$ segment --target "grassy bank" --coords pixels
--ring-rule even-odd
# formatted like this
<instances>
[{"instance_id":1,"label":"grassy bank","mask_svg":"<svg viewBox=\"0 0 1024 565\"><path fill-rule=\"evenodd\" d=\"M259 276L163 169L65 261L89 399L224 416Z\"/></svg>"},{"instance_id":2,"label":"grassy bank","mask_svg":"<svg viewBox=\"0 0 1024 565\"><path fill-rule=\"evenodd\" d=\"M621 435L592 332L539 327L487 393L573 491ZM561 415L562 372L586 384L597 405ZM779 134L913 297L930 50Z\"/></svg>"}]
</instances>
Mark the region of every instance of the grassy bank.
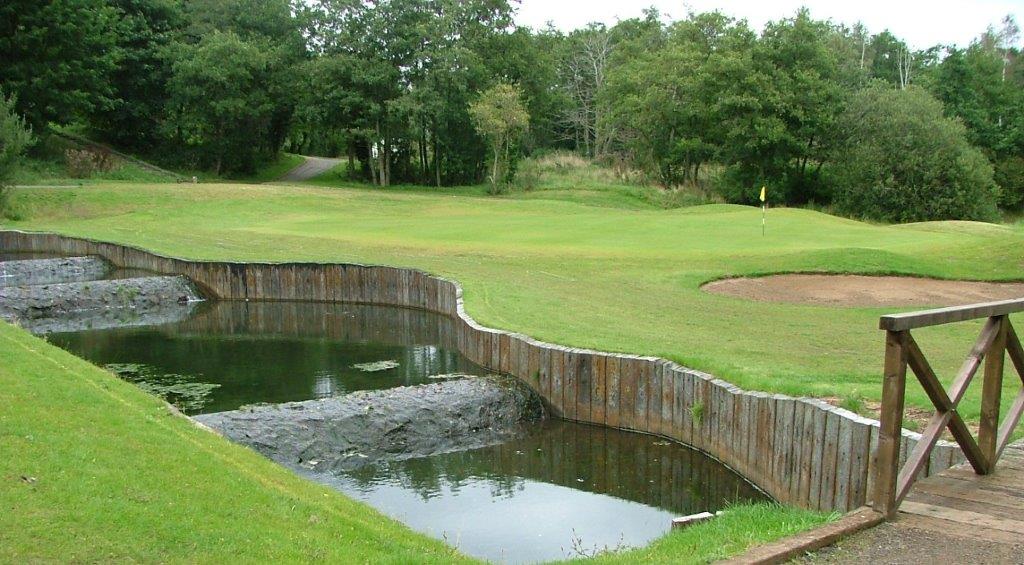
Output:
<instances>
[{"instance_id":1,"label":"grassy bank","mask_svg":"<svg viewBox=\"0 0 1024 565\"><path fill-rule=\"evenodd\" d=\"M761 237L760 210L738 206L714 205L669 210L608 208L556 200L503 198L296 186L107 184L78 189L29 189L15 195L27 219L3 224L8 227L52 231L137 245L162 253L196 259L349 261L417 267L462 281L469 313L485 324L568 345L662 356L715 374L745 388L836 399L854 407L879 399L883 336L877 329L877 317L889 310L763 303L703 293L700 284L719 277L786 271L889 273L964 279L1018 279L1024 276L1024 227L945 222L898 226L874 226L801 209L770 210L767 235ZM921 330L918 340L947 383L972 343L980 324L968 323ZM976 419L980 387L973 387L966 398L966 417ZM910 405L925 408L930 404L919 386L910 386ZM1013 379L1007 379L1006 403L1012 399Z\"/></svg>"},{"instance_id":2,"label":"grassy bank","mask_svg":"<svg viewBox=\"0 0 1024 565\"><path fill-rule=\"evenodd\" d=\"M162 402L100 369L0 321L0 505L0 561L14 563L43 561L244 562L292 561L361 562L457 562L464 559L441 543L414 533L365 506L303 479L249 450L193 426L187 419L172 415Z\"/></svg>"},{"instance_id":3,"label":"grassy bank","mask_svg":"<svg viewBox=\"0 0 1024 565\"><path fill-rule=\"evenodd\" d=\"M471 561L442 543L413 532L364 505L305 480L249 450L192 426L186 419L173 415L162 402L108 373L10 325L0 322L0 461L0 562L81 561L206 562L299 562L452 563ZM718 522L666 537L647 549L603 557L603 562L626 562L638 557L653 561L698 563L740 551L755 542L774 539L824 521L827 517L795 509L760 506L739 507Z\"/></svg>"}]
</instances>

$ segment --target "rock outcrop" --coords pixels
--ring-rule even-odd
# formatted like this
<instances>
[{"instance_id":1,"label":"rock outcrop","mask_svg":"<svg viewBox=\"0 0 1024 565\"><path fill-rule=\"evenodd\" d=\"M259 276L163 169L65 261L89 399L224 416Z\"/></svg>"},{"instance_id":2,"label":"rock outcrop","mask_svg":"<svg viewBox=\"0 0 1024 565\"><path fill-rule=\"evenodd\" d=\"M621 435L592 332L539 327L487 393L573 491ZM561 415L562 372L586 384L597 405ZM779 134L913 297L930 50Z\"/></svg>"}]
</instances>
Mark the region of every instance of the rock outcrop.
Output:
<instances>
[{"instance_id":1,"label":"rock outcrop","mask_svg":"<svg viewBox=\"0 0 1024 565\"><path fill-rule=\"evenodd\" d=\"M239 410L194 416L194 420L215 430L232 440L249 446L279 463L319 471L350 470L369 463L385 460L399 460L482 447L503 442L523 432L522 424L544 418L544 409L538 396L518 380L495 377L479 377L453 380L426 385L356 393L327 399L243 408Z\"/></svg>"}]
</instances>

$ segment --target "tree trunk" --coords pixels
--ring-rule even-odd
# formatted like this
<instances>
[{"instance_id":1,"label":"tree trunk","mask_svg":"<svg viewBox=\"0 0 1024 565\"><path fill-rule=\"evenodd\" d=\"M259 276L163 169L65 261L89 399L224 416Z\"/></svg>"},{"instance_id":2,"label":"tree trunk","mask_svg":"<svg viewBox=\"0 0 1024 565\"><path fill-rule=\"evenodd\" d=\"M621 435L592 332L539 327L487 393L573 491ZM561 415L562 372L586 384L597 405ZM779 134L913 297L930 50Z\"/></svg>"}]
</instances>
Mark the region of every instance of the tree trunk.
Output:
<instances>
[{"instance_id":1,"label":"tree trunk","mask_svg":"<svg viewBox=\"0 0 1024 565\"><path fill-rule=\"evenodd\" d=\"M441 187L440 153L438 142L436 125L436 123L432 129L433 154L436 187L439 188Z\"/></svg>"}]
</instances>

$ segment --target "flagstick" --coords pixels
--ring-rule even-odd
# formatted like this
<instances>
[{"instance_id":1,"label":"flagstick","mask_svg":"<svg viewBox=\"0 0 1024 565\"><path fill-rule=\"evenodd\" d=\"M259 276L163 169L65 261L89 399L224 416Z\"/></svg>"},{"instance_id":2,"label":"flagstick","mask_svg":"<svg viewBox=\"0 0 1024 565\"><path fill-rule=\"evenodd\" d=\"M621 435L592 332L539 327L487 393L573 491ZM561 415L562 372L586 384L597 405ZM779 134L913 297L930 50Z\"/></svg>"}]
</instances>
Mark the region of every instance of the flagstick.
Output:
<instances>
[{"instance_id":1,"label":"flagstick","mask_svg":"<svg viewBox=\"0 0 1024 565\"><path fill-rule=\"evenodd\" d=\"M762 236L765 236L766 214L766 202L763 202L762 207Z\"/></svg>"}]
</instances>

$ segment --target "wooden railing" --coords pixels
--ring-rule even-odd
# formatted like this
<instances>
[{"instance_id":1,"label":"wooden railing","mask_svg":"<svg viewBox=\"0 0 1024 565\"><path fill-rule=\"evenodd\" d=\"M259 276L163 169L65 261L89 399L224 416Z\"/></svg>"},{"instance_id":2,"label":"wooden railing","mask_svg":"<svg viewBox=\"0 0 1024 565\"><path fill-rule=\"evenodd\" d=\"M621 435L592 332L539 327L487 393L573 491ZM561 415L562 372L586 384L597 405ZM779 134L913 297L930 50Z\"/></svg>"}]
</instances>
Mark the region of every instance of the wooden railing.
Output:
<instances>
[{"instance_id":1,"label":"wooden railing","mask_svg":"<svg viewBox=\"0 0 1024 565\"><path fill-rule=\"evenodd\" d=\"M893 516L927 462L933 448L945 429L949 430L977 474L983 475L992 473L1000 456L1024 412L1024 349L1009 319L1010 314L1024 311L1024 299L1004 301L885 316L880 319L880 327L886 334L882 409L874 482L874 509L888 516ZM911 333L912 329L982 318L988 319L949 390L945 390ZM903 469L899 469L900 447L908 367L913 371L936 409L915 449L908 455ZM967 389L983 362L984 368L980 422L976 441L957 409ZM999 421L1005 357L1007 352L1023 385L1000 427Z\"/></svg>"}]
</instances>

